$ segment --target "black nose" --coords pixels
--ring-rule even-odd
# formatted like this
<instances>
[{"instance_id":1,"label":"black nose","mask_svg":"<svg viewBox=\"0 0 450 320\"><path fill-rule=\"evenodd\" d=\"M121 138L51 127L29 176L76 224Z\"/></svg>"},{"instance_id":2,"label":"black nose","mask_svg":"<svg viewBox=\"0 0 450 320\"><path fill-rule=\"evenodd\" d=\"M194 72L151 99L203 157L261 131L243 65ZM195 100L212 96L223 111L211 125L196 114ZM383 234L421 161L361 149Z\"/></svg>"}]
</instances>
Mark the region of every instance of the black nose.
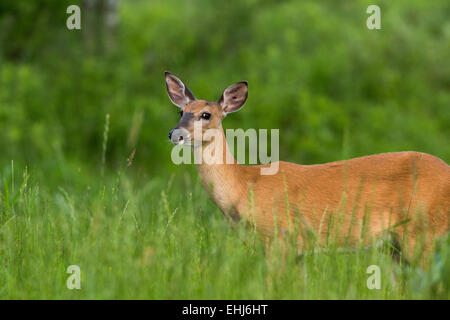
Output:
<instances>
[{"instance_id":1,"label":"black nose","mask_svg":"<svg viewBox=\"0 0 450 320\"><path fill-rule=\"evenodd\" d=\"M172 134L174 130L173 128L169 133L168 136L168 137L171 141Z\"/></svg>"}]
</instances>

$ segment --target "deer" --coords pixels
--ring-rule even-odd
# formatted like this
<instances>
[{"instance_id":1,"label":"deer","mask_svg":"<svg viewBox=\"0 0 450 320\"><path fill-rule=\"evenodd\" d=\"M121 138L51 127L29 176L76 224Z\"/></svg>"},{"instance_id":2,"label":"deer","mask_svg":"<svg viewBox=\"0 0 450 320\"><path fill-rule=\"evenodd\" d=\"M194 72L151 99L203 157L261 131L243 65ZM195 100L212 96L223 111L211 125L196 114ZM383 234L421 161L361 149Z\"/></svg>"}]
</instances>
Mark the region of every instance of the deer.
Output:
<instances>
[{"instance_id":1,"label":"deer","mask_svg":"<svg viewBox=\"0 0 450 320\"><path fill-rule=\"evenodd\" d=\"M335 230L335 242L344 248L355 248L359 245L370 245L375 239L388 240L406 262L413 260L415 252L421 251L420 259L427 257L436 239L448 235L450 220L450 166L437 157L426 153L409 151L376 154L321 164L306 165L279 161L279 171L272 175L262 175L260 169L266 165L246 165L236 162L228 147L221 122L228 114L241 110L248 98L248 81L234 83L224 90L220 98L214 102L195 98L191 90L175 75L166 71L165 78L167 93L172 103L180 109L181 119L168 136L172 144L190 146L194 149L194 154L202 160L197 163L198 172L203 186L211 199L225 216L233 222L245 221L253 226L258 234L264 239L283 238L294 229L299 231L295 240L300 254L308 242L307 235L313 233L321 245L327 241L330 230ZM204 133L210 129L218 130L219 135L207 140L193 131L196 125ZM211 161L211 152L203 151L214 147L218 142L224 147L217 151L222 161ZM230 158L235 161L224 161Z\"/></svg>"}]
</instances>

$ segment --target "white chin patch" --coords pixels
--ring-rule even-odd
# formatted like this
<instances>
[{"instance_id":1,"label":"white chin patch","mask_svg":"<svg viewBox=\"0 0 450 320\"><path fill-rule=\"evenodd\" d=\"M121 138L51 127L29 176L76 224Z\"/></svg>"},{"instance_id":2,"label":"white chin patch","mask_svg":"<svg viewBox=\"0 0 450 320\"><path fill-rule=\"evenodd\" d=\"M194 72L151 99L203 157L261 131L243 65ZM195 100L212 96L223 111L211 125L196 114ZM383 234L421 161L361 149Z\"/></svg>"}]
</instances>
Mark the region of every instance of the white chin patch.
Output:
<instances>
[{"instance_id":1,"label":"white chin patch","mask_svg":"<svg viewBox=\"0 0 450 320\"><path fill-rule=\"evenodd\" d=\"M178 144L180 145L183 145L185 141L184 140L181 140L181 142L180 140Z\"/></svg>"}]
</instances>

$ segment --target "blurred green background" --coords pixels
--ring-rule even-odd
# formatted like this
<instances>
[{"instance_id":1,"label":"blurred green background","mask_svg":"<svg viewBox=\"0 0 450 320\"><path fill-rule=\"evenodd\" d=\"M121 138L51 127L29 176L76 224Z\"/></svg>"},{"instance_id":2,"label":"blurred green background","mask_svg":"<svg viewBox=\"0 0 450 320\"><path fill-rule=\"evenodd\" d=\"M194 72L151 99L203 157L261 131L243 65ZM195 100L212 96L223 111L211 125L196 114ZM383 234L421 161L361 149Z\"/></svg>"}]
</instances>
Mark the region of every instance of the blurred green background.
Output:
<instances>
[{"instance_id":1,"label":"blurred green background","mask_svg":"<svg viewBox=\"0 0 450 320\"><path fill-rule=\"evenodd\" d=\"M305 164L322 163L382 152L412 150L430 153L450 163L450 4L448 0L344 1L329 0L319 1L241 0L211 1L201 0L127 1L101 0L79 1L51 0L29 1L0 0L0 298L311 298L449 298L448 263L439 258L432 272L405 277L405 289L386 279L382 292L365 289L367 264L378 264L388 271L393 267L390 260L377 253L352 256L315 255L300 266L292 260L284 274L266 262L262 246L240 240L202 190L194 165L175 166L170 160L171 146L166 134L178 123L179 115L165 93L164 70L169 70L179 76L199 98L216 101L227 86L236 81L249 80L249 99L242 110L225 118L224 128L280 128L280 159ZM84 279L81 292L65 290L67 265L81 264ZM67 30L67 7L72 4L80 4L82 30ZM368 30L366 7L375 4L381 7L381 30ZM128 168L127 159L136 149L133 164Z\"/></svg>"},{"instance_id":2,"label":"blurred green background","mask_svg":"<svg viewBox=\"0 0 450 320\"><path fill-rule=\"evenodd\" d=\"M44 170L47 178L70 179L78 167L95 170L101 167L103 134L106 114L111 114L106 155L106 167L115 169L136 148L135 165L144 173L162 175L181 169L171 163L167 134L180 117L166 95L163 72L168 69L185 81L198 98L216 100L228 84L245 79L249 81L249 99L244 109L224 120L224 128L280 128L280 157L284 160L308 164L326 162L380 152L413 150L431 153L449 163L450 111L450 6L447 0L421 1L261 1L251 0L209 1L117 1L95 0L82 2L53 0L29 1L2 0L0 6L0 164L9 166L11 160ZM67 6L76 3L81 7L81 30L66 29ZM381 30L368 30L366 7L377 3L381 8Z\"/></svg>"}]
</instances>

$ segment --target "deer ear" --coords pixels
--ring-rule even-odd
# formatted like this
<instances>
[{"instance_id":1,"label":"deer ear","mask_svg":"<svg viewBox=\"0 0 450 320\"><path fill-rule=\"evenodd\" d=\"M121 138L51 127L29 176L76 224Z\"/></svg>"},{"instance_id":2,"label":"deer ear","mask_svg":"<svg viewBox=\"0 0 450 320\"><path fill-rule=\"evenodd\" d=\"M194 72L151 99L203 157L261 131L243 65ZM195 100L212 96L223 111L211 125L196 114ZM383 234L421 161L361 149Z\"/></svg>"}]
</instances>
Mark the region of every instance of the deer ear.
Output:
<instances>
[{"instance_id":1,"label":"deer ear","mask_svg":"<svg viewBox=\"0 0 450 320\"><path fill-rule=\"evenodd\" d=\"M222 107L225 114L233 112L240 110L245 103L247 99L248 95L248 85L247 81L242 81L237 83L233 84L226 89L225 90L222 95L218 102Z\"/></svg>"},{"instance_id":2,"label":"deer ear","mask_svg":"<svg viewBox=\"0 0 450 320\"><path fill-rule=\"evenodd\" d=\"M169 72L166 71L165 74L166 87L168 95L171 101L177 106L182 109L187 106L191 102L196 100L196 99L192 92L184 84L179 78Z\"/></svg>"}]
</instances>

